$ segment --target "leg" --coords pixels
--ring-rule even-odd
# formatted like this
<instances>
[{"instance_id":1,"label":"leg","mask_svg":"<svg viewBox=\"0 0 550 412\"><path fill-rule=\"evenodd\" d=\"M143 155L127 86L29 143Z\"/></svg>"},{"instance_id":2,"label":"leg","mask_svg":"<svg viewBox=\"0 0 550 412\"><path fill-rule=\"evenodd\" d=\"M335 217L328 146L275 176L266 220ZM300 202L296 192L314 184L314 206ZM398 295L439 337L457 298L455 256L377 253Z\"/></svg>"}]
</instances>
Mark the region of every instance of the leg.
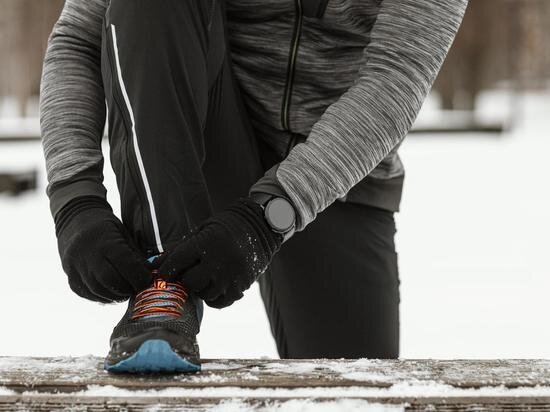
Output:
<instances>
[{"instance_id":1,"label":"leg","mask_svg":"<svg viewBox=\"0 0 550 412\"><path fill-rule=\"evenodd\" d=\"M211 92L210 103L205 131L206 158L203 167L204 174L206 179L212 204L215 211L220 211L240 196L247 196L249 189L264 173L262 167L255 137L249 122L248 116L241 97L239 87L232 72L229 56L226 56L225 62Z\"/></svg>"},{"instance_id":2,"label":"leg","mask_svg":"<svg viewBox=\"0 0 550 412\"><path fill-rule=\"evenodd\" d=\"M260 279L260 287L280 356L284 358L397 358L399 349L399 284L394 241L395 226L392 213L360 205L337 202L320 215L310 226L290 240L275 257L268 272Z\"/></svg>"},{"instance_id":3,"label":"leg","mask_svg":"<svg viewBox=\"0 0 550 412\"><path fill-rule=\"evenodd\" d=\"M211 215L214 207L221 207L235 197L244 194L261 173L259 160L233 78L227 56L223 15L217 1L213 6L211 0L112 0L106 16L103 40L103 76L109 111L109 133L112 160L121 196L123 220L144 252L154 254L168 250L195 226ZM152 286L130 300L128 310L111 337L111 350L106 362L107 370L114 372L196 371L199 367L199 356L195 338L200 326L202 303L192 295L188 295L179 284L156 279Z\"/></svg>"},{"instance_id":4,"label":"leg","mask_svg":"<svg viewBox=\"0 0 550 412\"><path fill-rule=\"evenodd\" d=\"M112 0L106 16L103 44L103 76L109 111L109 134L111 146L111 156L121 197L123 221L133 234L142 249L152 254L164 251L213 212L206 175L213 175L210 158L216 156L215 146L208 155L206 145L217 144L222 137L205 138L221 131L231 130L233 134L227 138L235 138L242 127L236 114L235 94L230 81L232 75L228 67L223 19L219 4L210 0ZM250 137L243 133L239 138L246 142ZM235 144L236 151L238 142L225 142L226 147ZM231 107L232 113L226 113L225 106Z\"/></svg>"}]
</instances>

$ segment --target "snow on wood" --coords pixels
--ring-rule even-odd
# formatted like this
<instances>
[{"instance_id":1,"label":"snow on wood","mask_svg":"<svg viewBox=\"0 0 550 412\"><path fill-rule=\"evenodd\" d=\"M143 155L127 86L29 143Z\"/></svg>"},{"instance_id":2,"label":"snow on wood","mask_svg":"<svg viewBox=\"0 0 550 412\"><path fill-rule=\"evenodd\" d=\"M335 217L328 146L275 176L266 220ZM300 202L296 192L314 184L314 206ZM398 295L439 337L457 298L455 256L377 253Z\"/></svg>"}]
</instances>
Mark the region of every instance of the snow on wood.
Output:
<instances>
[{"instance_id":1,"label":"snow on wood","mask_svg":"<svg viewBox=\"0 0 550 412\"><path fill-rule=\"evenodd\" d=\"M386 410L420 409L434 407L450 410L464 410L483 407L517 410L523 408L550 410L550 360L493 360L481 361L403 360L205 360L202 373L192 375L150 376L111 375L104 372L101 358L89 356L76 358L46 358L0 357L0 411L16 409L52 410L70 408L101 410L123 408L130 410L187 408L191 411L214 407L218 410L258 410L273 408L286 411L318 410L321 406L327 410Z\"/></svg>"}]
</instances>

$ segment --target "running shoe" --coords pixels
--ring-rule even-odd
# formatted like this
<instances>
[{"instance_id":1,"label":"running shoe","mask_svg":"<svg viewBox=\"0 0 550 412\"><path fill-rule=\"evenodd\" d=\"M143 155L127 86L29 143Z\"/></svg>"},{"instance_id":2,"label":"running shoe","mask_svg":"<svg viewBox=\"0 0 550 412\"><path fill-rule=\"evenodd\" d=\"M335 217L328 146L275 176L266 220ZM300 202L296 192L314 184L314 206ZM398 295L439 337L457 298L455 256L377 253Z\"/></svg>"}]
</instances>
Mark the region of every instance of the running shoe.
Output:
<instances>
[{"instance_id":1,"label":"running shoe","mask_svg":"<svg viewBox=\"0 0 550 412\"><path fill-rule=\"evenodd\" d=\"M202 302L197 298L187 293L179 283L168 282L157 276L151 286L130 299L127 311L119 323L114 329L110 341L111 349L105 361L105 369L112 373L192 373L200 370L200 356L196 336L199 331L202 314Z\"/></svg>"}]
</instances>

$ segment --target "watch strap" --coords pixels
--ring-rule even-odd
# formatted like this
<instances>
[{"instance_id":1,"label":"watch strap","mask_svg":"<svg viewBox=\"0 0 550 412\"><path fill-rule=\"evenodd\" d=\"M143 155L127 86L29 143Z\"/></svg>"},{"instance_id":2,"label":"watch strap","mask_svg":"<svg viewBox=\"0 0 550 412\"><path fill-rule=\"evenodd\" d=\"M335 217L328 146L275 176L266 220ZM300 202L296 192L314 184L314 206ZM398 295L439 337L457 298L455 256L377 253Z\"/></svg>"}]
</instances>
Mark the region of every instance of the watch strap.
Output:
<instances>
[{"instance_id":1,"label":"watch strap","mask_svg":"<svg viewBox=\"0 0 550 412\"><path fill-rule=\"evenodd\" d=\"M279 232L270 224L269 220L265 214L266 210L266 205L273 199L277 198L281 198L287 201L291 206L292 204L290 200L283 196L276 195L260 192L254 192L250 194L250 198L261 206L264 212L264 218L274 233L276 233L282 236L284 242L290 238L295 233L296 221L292 228L286 232Z\"/></svg>"}]
</instances>

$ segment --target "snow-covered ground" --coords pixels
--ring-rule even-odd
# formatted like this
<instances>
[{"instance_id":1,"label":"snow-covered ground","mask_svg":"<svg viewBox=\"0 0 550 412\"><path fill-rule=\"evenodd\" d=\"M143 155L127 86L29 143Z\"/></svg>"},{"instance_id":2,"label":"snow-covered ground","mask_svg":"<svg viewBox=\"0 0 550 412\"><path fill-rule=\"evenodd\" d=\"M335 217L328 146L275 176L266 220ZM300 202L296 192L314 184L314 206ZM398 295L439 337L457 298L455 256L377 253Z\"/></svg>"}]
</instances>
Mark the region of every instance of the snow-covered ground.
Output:
<instances>
[{"instance_id":1,"label":"snow-covered ground","mask_svg":"<svg viewBox=\"0 0 550 412\"><path fill-rule=\"evenodd\" d=\"M550 149L550 94L529 95L514 105L522 112L514 130L501 136L466 135L409 137L400 152L408 170L402 211L398 217L398 245L402 283L401 353L404 357L468 358L526 357L550 357L550 266L548 251L550 244L550 172L548 164ZM0 195L0 256L2 264L0 279L0 355L59 355L106 354L109 333L125 309L122 305L102 306L79 299L70 292L58 260L53 227L44 193L45 177L42 172L40 190L15 198ZM207 309L200 340L203 357L275 357L276 353L257 288L253 288L242 301L223 311ZM36 166L43 172L42 147L37 143L15 143L0 145L0 170L25 170ZM483 104L484 113L499 112L509 101L489 96ZM106 181L111 202L118 205L113 175L107 165Z\"/></svg>"}]
</instances>

